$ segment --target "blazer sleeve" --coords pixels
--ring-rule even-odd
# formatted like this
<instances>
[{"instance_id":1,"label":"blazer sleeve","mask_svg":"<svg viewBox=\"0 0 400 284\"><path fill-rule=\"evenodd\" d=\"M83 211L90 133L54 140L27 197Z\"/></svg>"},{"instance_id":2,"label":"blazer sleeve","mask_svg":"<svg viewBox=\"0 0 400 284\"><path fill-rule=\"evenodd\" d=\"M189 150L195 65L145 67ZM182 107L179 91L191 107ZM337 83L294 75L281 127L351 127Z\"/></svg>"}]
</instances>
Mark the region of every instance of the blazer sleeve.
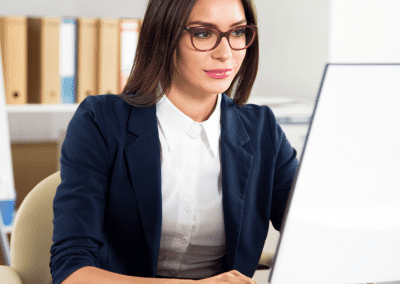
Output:
<instances>
[{"instance_id":1,"label":"blazer sleeve","mask_svg":"<svg viewBox=\"0 0 400 284\"><path fill-rule=\"evenodd\" d=\"M105 206L105 193L107 189L108 164L108 156L106 136L106 127L100 105L100 101L94 97L87 97L79 106L68 126L65 139L61 151L61 183L57 189L53 204L54 217L53 222L53 243L51 247L50 269L54 283L59 283L77 269L87 266L96 266L99 251L104 243L103 223Z\"/></svg>"},{"instance_id":2,"label":"blazer sleeve","mask_svg":"<svg viewBox=\"0 0 400 284\"><path fill-rule=\"evenodd\" d=\"M275 117L271 109L268 110L270 128L275 154L275 162L274 173L273 188L271 210L271 215L270 219L275 229L280 231L286 207L292 184L296 175L299 163L298 162L296 150L291 146L287 138L280 125L276 121Z\"/></svg>"}]
</instances>

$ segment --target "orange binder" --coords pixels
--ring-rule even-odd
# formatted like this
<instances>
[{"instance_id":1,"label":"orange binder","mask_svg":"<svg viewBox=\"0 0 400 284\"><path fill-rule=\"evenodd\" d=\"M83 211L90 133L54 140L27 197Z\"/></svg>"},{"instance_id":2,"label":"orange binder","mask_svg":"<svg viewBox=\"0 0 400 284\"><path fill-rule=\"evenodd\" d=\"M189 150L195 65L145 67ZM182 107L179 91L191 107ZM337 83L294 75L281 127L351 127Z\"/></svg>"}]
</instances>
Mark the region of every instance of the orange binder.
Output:
<instances>
[{"instance_id":1,"label":"orange binder","mask_svg":"<svg viewBox=\"0 0 400 284\"><path fill-rule=\"evenodd\" d=\"M60 84L59 51L59 45L60 25L61 19L57 17L52 18L48 17L29 18L28 19L28 103L51 104L60 104Z\"/></svg>"},{"instance_id":2,"label":"orange binder","mask_svg":"<svg viewBox=\"0 0 400 284\"><path fill-rule=\"evenodd\" d=\"M3 72L5 89L6 104L27 104L27 75L28 77L27 68L27 19L23 16L5 16L0 18L0 40L2 51Z\"/></svg>"},{"instance_id":3,"label":"orange binder","mask_svg":"<svg viewBox=\"0 0 400 284\"><path fill-rule=\"evenodd\" d=\"M98 94L97 89L97 45L98 43L97 18L78 18L78 62L77 71L78 75L77 84L77 103L81 102L88 96Z\"/></svg>"},{"instance_id":4,"label":"orange binder","mask_svg":"<svg viewBox=\"0 0 400 284\"><path fill-rule=\"evenodd\" d=\"M99 19L98 24L98 60L97 89L97 94L117 94L118 92L119 57L119 43L120 39L119 30L119 19Z\"/></svg>"}]
</instances>

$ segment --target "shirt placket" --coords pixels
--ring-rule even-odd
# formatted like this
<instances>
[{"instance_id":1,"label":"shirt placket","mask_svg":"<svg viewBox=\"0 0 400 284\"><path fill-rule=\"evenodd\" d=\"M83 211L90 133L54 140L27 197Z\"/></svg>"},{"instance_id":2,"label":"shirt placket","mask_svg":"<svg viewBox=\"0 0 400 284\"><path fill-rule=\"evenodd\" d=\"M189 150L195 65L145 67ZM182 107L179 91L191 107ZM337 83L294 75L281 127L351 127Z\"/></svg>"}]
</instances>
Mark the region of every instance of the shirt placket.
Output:
<instances>
[{"instance_id":1,"label":"shirt placket","mask_svg":"<svg viewBox=\"0 0 400 284\"><path fill-rule=\"evenodd\" d=\"M183 141L183 159L181 181L181 186L179 195L180 199L178 215L178 229L181 235L182 253L179 262L180 262L183 255L186 251L191 239L195 210L195 200L196 186L198 167L198 162L200 153L200 140L201 126L197 125L194 123L184 136Z\"/></svg>"}]
</instances>

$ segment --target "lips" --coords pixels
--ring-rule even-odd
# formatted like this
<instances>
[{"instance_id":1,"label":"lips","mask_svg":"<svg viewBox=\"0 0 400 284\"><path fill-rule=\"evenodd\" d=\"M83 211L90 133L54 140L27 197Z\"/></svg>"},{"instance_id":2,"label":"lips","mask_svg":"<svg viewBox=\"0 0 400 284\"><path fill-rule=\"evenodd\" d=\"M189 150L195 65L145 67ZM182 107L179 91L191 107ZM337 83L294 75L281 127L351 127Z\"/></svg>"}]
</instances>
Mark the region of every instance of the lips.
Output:
<instances>
[{"instance_id":1,"label":"lips","mask_svg":"<svg viewBox=\"0 0 400 284\"><path fill-rule=\"evenodd\" d=\"M204 70L207 72L220 73L224 73L228 71L230 71L233 69L214 69L210 70Z\"/></svg>"},{"instance_id":2,"label":"lips","mask_svg":"<svg viewBox=\"0 0 400 284\"><path fill-rule=\"evenodd\" d=\"M232 73L232 69L215 69L211 70L205 70L206 74L210 77L214 78L215 79L222 79L226 78Z\"/></svg>"}]
</instances>

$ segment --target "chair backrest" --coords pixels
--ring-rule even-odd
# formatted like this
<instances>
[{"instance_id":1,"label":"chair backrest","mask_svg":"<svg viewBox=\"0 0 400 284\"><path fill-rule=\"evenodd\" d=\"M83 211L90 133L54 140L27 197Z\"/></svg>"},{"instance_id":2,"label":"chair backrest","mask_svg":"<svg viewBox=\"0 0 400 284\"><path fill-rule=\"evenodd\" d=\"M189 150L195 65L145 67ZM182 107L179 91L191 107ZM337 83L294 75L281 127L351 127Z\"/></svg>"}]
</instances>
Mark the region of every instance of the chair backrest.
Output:
<instances>
[{"instance_id":1,"label":"chair backrest","mask_svg":"<svg viewBox=\"0 0 400 284\"><path fill-rule=\"evenodd\" d=\"M11 238L10 250L11 262L10 267L14 269L18 274L23 282L32 284L41 283L51 283L52 280L49 266L50 258L50 251L52 243L53 227L53 201L58 186L61 182L60 172L58 171L43 180L33 188L25 198L19 208L15 217Z\"/></svg>"}]
</instances>

